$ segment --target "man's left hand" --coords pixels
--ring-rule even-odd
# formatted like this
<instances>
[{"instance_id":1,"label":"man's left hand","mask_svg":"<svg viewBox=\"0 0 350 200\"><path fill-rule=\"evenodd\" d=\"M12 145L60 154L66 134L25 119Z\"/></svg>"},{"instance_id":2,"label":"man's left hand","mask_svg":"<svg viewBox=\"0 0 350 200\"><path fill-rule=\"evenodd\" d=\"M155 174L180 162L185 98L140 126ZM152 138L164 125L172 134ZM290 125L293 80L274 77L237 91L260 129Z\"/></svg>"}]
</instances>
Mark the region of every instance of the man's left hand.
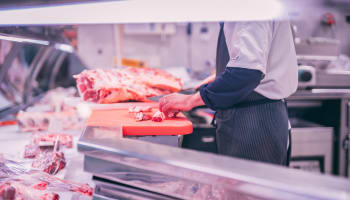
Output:
<instances>
[{"instance_id":1,"label":"man's left hand","mask_svg":"<svg viewBox=\"0 0 350 200\"><path fill-rule=\"evenodd\" d=\"M204 105L204 103L200 96L201 95L197 92L196 94L191 95L187 95L175 93L173 94L167 95L160 99L159 103L159 107L160 111L164 113L168 116L169 113L176 113L182 111L188 111L194 108L194 107Z\"/></svg>"},{"instance_id":2,"label":"man's left hand","mask_svg":"<svg viewBox=\"0 0 350 200\"><path fill-rule=\"evenodd\" d=\"M180 111L188 111L192 109L192 105L191 107L190 102L191 95L187 95L175 93L175 94L166 95L159 100L159 110L165 114L167 115L170 113L176 113Z\"/></svg>"}]
</instances>

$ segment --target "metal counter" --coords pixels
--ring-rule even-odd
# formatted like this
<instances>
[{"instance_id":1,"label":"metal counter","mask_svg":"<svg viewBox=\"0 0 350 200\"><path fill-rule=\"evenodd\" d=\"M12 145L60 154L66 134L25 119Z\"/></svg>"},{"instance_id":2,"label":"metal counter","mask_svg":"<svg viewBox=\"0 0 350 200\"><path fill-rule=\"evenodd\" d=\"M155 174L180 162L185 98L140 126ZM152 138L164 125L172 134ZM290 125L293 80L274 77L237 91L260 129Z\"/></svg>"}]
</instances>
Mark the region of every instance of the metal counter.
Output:
<instances>
[{"instance_id":1,"label":"metal counter","mask_svg":"<svg viewBox=\"0 0 350 200\"><path fill-rule=\"evenodd\" d=\"M334 157L333 166L333 173L337 175L349 176L349 168L350 130L350 88L334 88L332 89L321 89L303 90L299 90L294 94L288 98L288 107L293 109L294 108L302 108L298 111L304 111L311 108L320 109L324 109L321 115L319 111L317 114L315 114L314 118L319 118L315 122L329 126L334 127L334 136L333 140L334 142L333 159Z\"/></svg>"},{"instance_id":2,"label":"metal counter","mask_svg":"<svg viewBox=\"0 0 350 200\"><path fill-rule=\"evenodd\" d=\"M350 98L350 89L314 89L310 90L299 90L287 99L290 100L301 100L328 99L335 99Z\"/></svg>"},{"instance_id":3,"label":"metal counter","mask_svg":"<svg viewBox=\"0 0 350 200\"><path fill-rule=\"evenodd\" d=\"M346 179L313 174L277 166L206 153L189 150L120 137L115 129L110 128L88 127L80 138L77 149L85 155L84 169L97 177L149 191L164 195L172 199L247 199L251 198L258 199L350 199L350 181ZM104 196L95 190L96 195ZM114 194L108 194L118 196L114 190Z\"/></svg>"}]
</instances>

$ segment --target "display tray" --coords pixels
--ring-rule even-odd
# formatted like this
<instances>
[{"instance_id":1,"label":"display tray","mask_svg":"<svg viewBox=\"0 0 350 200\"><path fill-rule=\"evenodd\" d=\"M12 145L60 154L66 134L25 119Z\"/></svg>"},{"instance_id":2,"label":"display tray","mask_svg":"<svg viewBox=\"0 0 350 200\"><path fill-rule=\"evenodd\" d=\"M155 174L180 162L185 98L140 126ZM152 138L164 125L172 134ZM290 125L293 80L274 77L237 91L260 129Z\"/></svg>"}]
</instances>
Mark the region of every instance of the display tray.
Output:
<instances>
[{"instance_id":1,"label":"display tray","mask_svg":"<svg viewBox=\"0 0 350 200\"><path fill-rule=\"evenodd\" d=\"M112 127L123 127L123 136L135 136L158 135L184 135L189 134L193 132L193 124L182 114L180 112L176 118L168 118L160 122L155 122L150 120L146 121L135 121L133 113L129 113L127 107L122 108L118 108L106 110L105 109L99 110L93 110L87 122L87 126ZM151 114L152 115L158 110L155 105L155 103L149 103L150 106L153 107ZM142 105L149 105L146 103L142 103Z\"/></svg>"}]
</instances>

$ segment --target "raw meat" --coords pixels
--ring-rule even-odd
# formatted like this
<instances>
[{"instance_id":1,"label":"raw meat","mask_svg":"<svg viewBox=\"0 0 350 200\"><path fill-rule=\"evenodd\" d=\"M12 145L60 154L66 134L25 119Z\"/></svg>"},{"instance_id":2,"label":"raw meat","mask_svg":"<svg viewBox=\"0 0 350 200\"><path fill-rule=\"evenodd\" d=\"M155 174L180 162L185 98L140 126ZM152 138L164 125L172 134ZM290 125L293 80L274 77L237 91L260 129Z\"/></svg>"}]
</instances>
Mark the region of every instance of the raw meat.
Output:
<instances>
[{"instance_id":1,"label":"raw meat","mask_svg":"<svg viewBox=\"0 0 350 200\"><path fill-rule=\"evenodd\" d=\"M36 138L34 139L34 143L38 144L40 146L44 146L44 144L48 144L51 146L53 146L57 137L58 137L58 140L59 146L64 146L67 148L72 148L73 146L73 139L72 135L66 134L41 134Z\"/></svg>"},{"instance_id":2,"label":"raw meat","mask_svg":"<svg viewBox=\"0 0 350 200\"><path fill-rule=\"evenodd\" d=\"M31 144L26 145L25 148L24 154L24 158L34 158L38 155L43 152L52 152L54 147L56 138L58 139L58 145L56 146L56 150L58 150L62 147L71 148L73 147L73 139L72 135L66 134L56 134L50 133L52 134L35 134L32 139L30 143Z\"/></svg>"},{"instance_id":3,"label":"raw meat","mask_svg":"<svg viewBox=\"0 0 350 200\"><path fill-rule=\"evenodd\" d=\"M36 189L36 188L26 185L18 181L9 181L0 185L0 199L3 200L59 200L59 195L55 193L50 192Z\"/></svg>"},{"instance_id":4,"label":"raw meat","mask_svg":"<svg viewBox=\"0 0 350 200\"><path fill-rule=\"evenodd\" d=\"M131 68L126 67L122 68L106 70L99 69L91 70L85 70L79 74L74 76L76 80L79 93L83 100L100 103L112 103L128 101L149 101L147 97L162 95L181 90L182 86L180 79L174 77L168 73L158 69L148 68Z\"/></svg>"},{"instance_id":5,"label":"raw meat","mask_svg":"<svg viewBox=\"0 0 350 200\"><path fill-rule=\"evenodd\" d=\"M52 175L41 171L29 169L21 164L15 161L6 159L0 152L0 200L14 199L19 200L54 200L59 199L58 195L49 191L59 192L57 191L68 192L73 192L88 196L92 196L94 190L87 184L83 184L61 179L56 177Z\"/></svg>"},{"instance_id":6,"label":"raw meat","mask_svg":"<svg viewBox=\"0 0 350 200\"><path fill-rule=\"evenodd\" d=\"M150 120L152 119L151 115L143 113L144 112L139 112L135 113L135 120L138 121L145 121Z\"/></svg>"},{"instance_id":7,"label":"raw meat","mask_svg":"<svg viewBox=\"0 0 350 200\"><path fill-rule=\"evenodd\" d=\"M31 143L31 144L26 145L25 148L24 154L24 158L34 158L41 152L40 147L36 144Z\"/></svg>"},{"instance_id":8,"label":"raw meat","mask_svg":"<svg viewBox=\"0 0 350 200\"><path fill-rule=\"evenodd\" d=\"M5 183L0 185L0 199L8 200L12 200L15 199L16 195L16 190L13 186L12 187L10 183Z\"/></svg>"},{"instance_id":9,"label":"raw meat","mask_svg":"<svg viewBox=\"0 0 350 200\"><path fill-rule=\"evenodd\" d=\"M31 179L38 179L43 182L47 183L47 187L63 189L63 190L75 192L85 195L90 196L92 196L93 192L93 188L91 187L87 184L82 184L78 183L68 180L64 180L56 177L49 174L44 174L40 172L41 173L34 173L31 175Z\"/></svg>"},{"instance_id":10,"label":"raw meat","mask_svg":"<svg viewBox=\"0 0 350 200\"><path fill-rule=\"evenodd\" d=\"M164 120L165 118L165 116L163 112L157 111L152 117L152 121L156 122L160 122Z\"/></svg>"},{"instance_id":11,"label":"raw meat","mask_svg":"<svg viewBox=\"0 0 350 200\"><path fill-rule=\"evenodd\" d=\"M39 131L44 131L49 129L49 126L53 127L57 127L57 129L67 130L71 130L80 129L82 125L81 120L75 111L59 112L30 112L20 111L17 115L18 124L20 129L22 132Z\"/></svg>"},{"instance_id":12,"label":"raw meat","mask_svg":"<svg viewBox=\"0 0 350 200\"><path fill-rule=\"evenodd\" d=\"M50 174L57 174L60 170L64 168L66 164L65 158L63 152L43 152L38 155L32 164L32 167L43 171Z\"/></svg>"},{"instance_id":13,"label":"raw meat","mask_svg":"<svg viewBox=\"0 0 350 200\"><path fill-rule=\"evenodd\" d=\"M80 185L74 188L72 188L73 193L74 192L77 192L83 194L83 195L92 196L93 192L93 188L92 188L87 184L82 184L84 185Z\"/></svg>"}]
</instances>

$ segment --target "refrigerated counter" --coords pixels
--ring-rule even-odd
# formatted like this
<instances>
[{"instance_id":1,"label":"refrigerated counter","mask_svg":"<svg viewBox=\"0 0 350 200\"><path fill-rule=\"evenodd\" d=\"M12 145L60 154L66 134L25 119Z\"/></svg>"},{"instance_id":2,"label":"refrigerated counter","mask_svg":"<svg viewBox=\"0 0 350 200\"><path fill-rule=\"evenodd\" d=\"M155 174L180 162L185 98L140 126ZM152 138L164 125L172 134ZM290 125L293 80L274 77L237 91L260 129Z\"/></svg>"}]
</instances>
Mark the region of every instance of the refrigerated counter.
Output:
<instances>
[{"instance_id":1,"label":"refrigerated counter","mask_svg":"<svg viewBox=\"0 0 350 200\"><path fill-rule=\"evenodd\" d=\"M120 137L113 128L87 127L79 140L78 150L85 155L84 170L93 174L96 185L94 195L95 199L302 199L350 199L350 181L344 178L314 174L288 168L238 159L207 153L173 147L132 139Z\"/></svg>"}]
</instances>

